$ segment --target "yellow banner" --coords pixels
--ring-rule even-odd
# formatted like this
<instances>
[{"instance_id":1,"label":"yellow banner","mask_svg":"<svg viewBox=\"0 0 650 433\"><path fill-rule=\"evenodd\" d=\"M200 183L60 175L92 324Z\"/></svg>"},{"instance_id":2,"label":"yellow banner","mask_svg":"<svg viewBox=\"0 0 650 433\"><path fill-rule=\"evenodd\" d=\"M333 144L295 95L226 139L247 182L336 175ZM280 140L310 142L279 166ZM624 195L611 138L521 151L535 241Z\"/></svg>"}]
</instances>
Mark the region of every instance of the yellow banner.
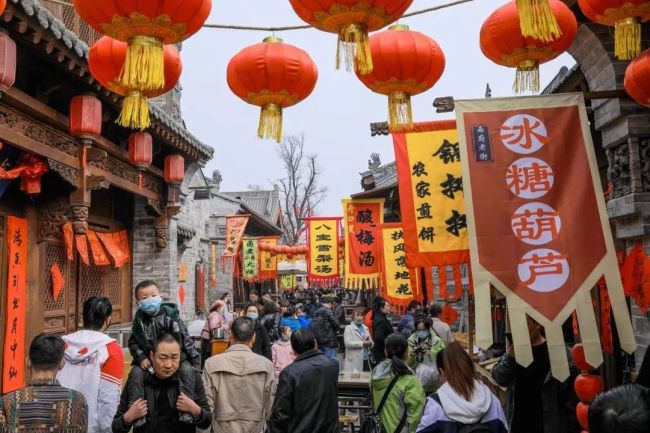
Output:
<instances>
[{"instance_id":1,"label":"yellow banner","mask_svg":"<svg viewBox=\"0 0 650 433\"><path fill-rule=\"evenodd\" d=\"M293 290L295 286L295 275L293 274L286 274L280 276L280 289L285 291L289 290Z\"/></svg>"},{"instance_id":2,"label":"yellow banner","mask_svg":"<svg viewBox=\"0 0 650 433\"><path fill-rule=\"evenodd\" d=\"M270 251L278 244L279 238L277 237L262 237L258 239L260 243L265 243L271 247L264 250L260 249L260 265L259 274L260 280L271 280L277 278L277 270L278 256Z\"/></svg>"},{"instance_id":3,"label":"yellow banner","mask_svg":"<svg viewBox=\"0 0 650 433\"><path fill-rule=\"evenodd\" d=\"M412 300L415 295L415 289L417 282L415 275L411 275L411 271L406 267L406 259L404 249L405 241L403 227L399 224L384 224L380 230L383 252L383 269L384 293L391 303L405 304Z\"/></svg>"},{"instance_id":4,"label":"yellow banner","mask_svg":"<svg viewBox=\"0 0 650 433\"><path fill-rule=\"evenodd\" d=\"M309 254L308 267L308 277L310 285L315 286L332 286L339 283L338 233L341 218L307 218Z\"/></svg>"}]
</instances>

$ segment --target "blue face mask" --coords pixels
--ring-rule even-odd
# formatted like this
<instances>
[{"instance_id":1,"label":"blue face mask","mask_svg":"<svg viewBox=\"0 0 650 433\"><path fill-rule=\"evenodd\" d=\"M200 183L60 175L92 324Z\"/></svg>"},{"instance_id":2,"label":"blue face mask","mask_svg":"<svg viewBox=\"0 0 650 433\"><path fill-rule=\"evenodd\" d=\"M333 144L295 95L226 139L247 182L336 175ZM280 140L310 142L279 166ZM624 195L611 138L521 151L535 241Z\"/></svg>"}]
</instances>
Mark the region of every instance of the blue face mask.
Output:
<instances>
[{"instance_id":1,"label":"blue face mask","mask_svg":"<svg viewBox=\"0 0 650 433\"><path fill-rule=\"evenodd\" d=\"M161 307L162 302L162 298L159 296L156 296L139 301L139 308L145 313L151 316L155 316L159 311Z\"/></svg>"},{"instance_id":2,"label":"blue face mask","mask_svg":"<svg viewBox=\"0 0 650 433\"><path fill-rule=\"evenodd\" d=\"M417 331L417 337L421 339L425 339L429 337L429 332L425 330L423 331Z\"/></svg>"},{"instance_id":3,"label":"blue face mask","mask_svg":"<svg viewBox=\"0 0 650 433\"><path fill-rule=\"evenodd\" d=\"M257 313L248 313L247 316L248 317L253 320L257 320L259 316L258 315Z\"/></svg>"}]
</instances>

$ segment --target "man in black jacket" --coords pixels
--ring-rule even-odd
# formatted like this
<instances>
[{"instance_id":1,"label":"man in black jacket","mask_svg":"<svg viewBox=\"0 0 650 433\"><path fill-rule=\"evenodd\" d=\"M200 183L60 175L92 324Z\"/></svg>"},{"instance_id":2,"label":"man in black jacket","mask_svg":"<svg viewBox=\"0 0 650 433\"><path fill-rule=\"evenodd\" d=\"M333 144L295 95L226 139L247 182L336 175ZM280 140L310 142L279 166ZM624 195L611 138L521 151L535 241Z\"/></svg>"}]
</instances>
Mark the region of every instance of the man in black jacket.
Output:
<instances>
[{"instance_id":1,"label":"man in black jacket","mask_svg":"<svg viewBox=\"0 0 650 433\"><path fill-rule=\"evenodd\" d=\"M190 398L180 391L178 372L180 366L181 350L179 343L172 334L162 334L156 339L150 357L154 373L145 372L144 389L145 399L139 398L130 404L133 399L129 394L130 387L128 381L123 390L118 408L112 423L112 432L117 433L127 433L134 427L133 433L196 433L197 428L208 428L211 423L211 414L199 371L194 371L195 376L193 393L194 397ZM186 413L191 415L192 423L179 422L179 413ZM145 423L138 427L133 426L134 422L145 417Z\"/></svg>"},{"instance_id":2,"label":"man in black jacket","mask_svg":"<svg viewBox=\"0 0 650 433\"><path fill-rule=\"evenodd\" d=\"M320 348L325 355L336 360L338 341L337 337L340 329L339 322L334 315L332 308L334 302L334 298L330 296L325 296L321 298L321 307L315 313L311 326L312 333L314 334Z\"/></svg>"},{"instance_id":3,"label":"man in black jacket","mask_svg":"<svg viewBox=\"0 0 650 433\"><path fill-rule=\"evenodd\" d=\"M288 366L281 372L271 416L268 425L268 433L338 433L338 399L337 395L339 364L337 360L326 357L323 353L316 349L316 342L312 333L306 329L300 329L291 336L291 346L297 357L293 363Z\"/></svg>"}]
</instances>

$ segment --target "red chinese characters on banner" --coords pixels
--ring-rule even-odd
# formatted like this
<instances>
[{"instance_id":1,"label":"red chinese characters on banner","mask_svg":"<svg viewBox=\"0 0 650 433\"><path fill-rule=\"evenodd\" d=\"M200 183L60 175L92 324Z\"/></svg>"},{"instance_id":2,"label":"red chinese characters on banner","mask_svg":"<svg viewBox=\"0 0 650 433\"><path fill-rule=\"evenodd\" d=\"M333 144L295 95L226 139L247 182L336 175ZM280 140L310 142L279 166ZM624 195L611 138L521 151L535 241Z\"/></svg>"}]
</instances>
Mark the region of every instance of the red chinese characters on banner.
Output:
<instances>
[{"instance_id":1,"label":"red chinese characters on banner","mask_svg":"<svg viewBox=\"0 0 650 433\"><path fill-rule=\"evenodd\" d=\"M383 223L384 199L367 199L355 200L343 199L344 216L345 256L345 286L349 288L362 288L369 289L379 287L380 263L380 247L378 226Z\"/></svg>"},{"instance_id":2,"label":"red chinese characters on banner","mask_svg":"<svg viewBox=\"0 0 650 433\"><path fill-rule=\"evenodd\" d=\"M27 243L28 227L27 220L9 216L7 220L8 259L8 270L5 330L3 356L2 393L7 393L20 388L24 385L25 335L25 321L27 266Z\"/></svg>"}]
</instances>

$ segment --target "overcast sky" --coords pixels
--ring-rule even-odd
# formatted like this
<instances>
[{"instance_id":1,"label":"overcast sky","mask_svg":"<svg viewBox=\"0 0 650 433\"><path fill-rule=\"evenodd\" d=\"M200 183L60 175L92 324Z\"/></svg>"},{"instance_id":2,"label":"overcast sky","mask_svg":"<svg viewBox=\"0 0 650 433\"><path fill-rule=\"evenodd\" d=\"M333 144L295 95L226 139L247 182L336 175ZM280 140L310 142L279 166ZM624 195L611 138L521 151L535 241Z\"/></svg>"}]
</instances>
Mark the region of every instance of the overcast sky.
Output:
<instances>
[{"instance_id":1,"label":"overcast sky","mask_svg":"<svg viewBox=\"0 0 650 433\"><path fill-rule=\"evenodd\" d=\"M306 50L319 68L319 79L313 94L301 103L284 111L284 134L305 134L307 152L318 154L322 172L321 183L329 188L328 196L317 211L320 216L342 215L341 199L360 191L360 172L367 169L367 162L371 153L380 153L382 164L395 160L390 137L370 137L369 122L387 120L387 98L372 92L359 82L353 73L335 69L336 35L310 29L278 33L286 42ZM206 176L217 168L223 175L222 191L244 190L250 183L271 187L270 182L284 175L273 141L259 140L256 136L259 109L244 102L231 93L226 82L226 67L231 57L245 47L260 42L269 33L205 28L184 44L182 53L184 62L182 111L188 130L215 149L214 158L205 168ZM483 21L505 0L476 0L463 4L400 21L435 39L446 55L446 69L440 80L430 91L412 98L415 121L425 121L453 117L453 113L437 115L431 103L435 97L452 96L457 99L484 98L486 83L490 84L493 97L511 96L515 70L495 65L483 56L479 47L479 32ZM213 9L208 23L263 26L303 25L286 0L213 0ZM566 55L541 67L542 87L557 74L561 66L571 66L574 62L570 56ZM410 11L445 4L448 0L415 0Z\"/></svg>"}]
</instances>

